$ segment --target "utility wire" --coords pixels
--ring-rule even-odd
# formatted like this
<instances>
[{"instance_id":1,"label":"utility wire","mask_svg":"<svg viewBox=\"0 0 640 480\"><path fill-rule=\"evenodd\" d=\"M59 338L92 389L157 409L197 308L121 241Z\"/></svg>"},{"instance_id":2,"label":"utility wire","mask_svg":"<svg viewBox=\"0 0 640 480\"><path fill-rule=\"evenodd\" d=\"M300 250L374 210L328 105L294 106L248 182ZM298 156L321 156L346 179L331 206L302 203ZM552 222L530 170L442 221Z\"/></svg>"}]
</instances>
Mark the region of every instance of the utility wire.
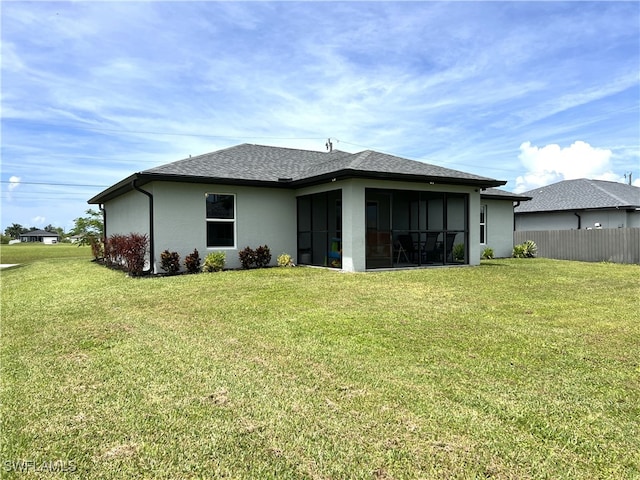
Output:
<instances>
[{"instance_id":1,"label":"utility wire","mask_svg":"<svg viewBox=\"0 0 640 480\"><path fill-rule=\"evenodd\" d=\"M108 185L84 184L55 183L41 182L27 182L25 181L13 182L9 180L1 180L0 183L10 184L17 185L34 185L57 186L61 186L82 187L86 187L107 188Z\"/></svg>"}]
</instances>

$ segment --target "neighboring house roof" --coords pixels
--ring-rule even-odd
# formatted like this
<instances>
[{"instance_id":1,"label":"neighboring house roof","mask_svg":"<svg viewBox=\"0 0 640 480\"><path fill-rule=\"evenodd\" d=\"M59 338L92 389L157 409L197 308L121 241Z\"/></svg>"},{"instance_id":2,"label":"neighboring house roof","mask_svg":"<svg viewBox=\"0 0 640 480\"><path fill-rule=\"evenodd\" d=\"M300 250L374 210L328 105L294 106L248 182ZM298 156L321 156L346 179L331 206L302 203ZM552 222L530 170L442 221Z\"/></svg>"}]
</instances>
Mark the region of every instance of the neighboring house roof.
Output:
<instances>
[{"instance_id":1,"label":"neighboring house roof","mask_svg":"<svg viewBox=\"0 0 640 480\"><path fill-rule=\"evenodd\" d=\"M109 188L89 200L90 204L102 203L145 183L157 180L168 181L254 185L294 188L345 178L372 178L454 184L474 185L485 188L502 185L506 182L369 150L353 154L337 150L330 152L322 152L249 144L236 146L195 157L191 157L134 174Z\"/></svg>"},{"instance_id":2,"label":"neighboring house roof","mask_svg":"<svg viewBox=\"0 0 640 480\"><path fill-rule=\"evenodd\" d=\"M59 234L56 233L43 230L34 230L19 235L22 237L31 237L35 236L50 237L59 237Z\"/></svg>"},{"instance_id":3,"label":"neighboring house roof","mask_svg":"<svg viewBox=\"0 0 640 480\"><path fill-rule=\"evenodd\" d=\"M531 200L531 197L521 194L517 194L503 190L495 188L486 188L481 191L481 197L502 200L509 200L518 202Z\"/></svg>"},{"instance_id":4,"label":"neighboring house roof","mask_svg":"<svg viewBox=\"0 0 640 480\"><path fill-rule=\"evenodd\" d=\"M640 188L622 183L598 180L580 179L562 181L523 193L532 198L530 201L523 203L515 209L515 214L558 211L571 210L614 209L635 209L640 208Z\"/></svg>"}]
</instances>

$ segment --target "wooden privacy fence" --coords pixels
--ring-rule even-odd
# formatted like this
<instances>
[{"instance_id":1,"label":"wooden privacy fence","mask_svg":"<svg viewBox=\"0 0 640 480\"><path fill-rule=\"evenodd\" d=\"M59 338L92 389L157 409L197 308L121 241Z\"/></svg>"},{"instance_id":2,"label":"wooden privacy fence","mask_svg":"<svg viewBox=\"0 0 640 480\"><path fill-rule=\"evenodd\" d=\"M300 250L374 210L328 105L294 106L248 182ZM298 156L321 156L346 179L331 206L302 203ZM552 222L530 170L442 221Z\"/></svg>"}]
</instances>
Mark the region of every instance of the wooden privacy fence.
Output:
<instances>
[{"instance_id":1,"label":"wooden privacy fence","mask_svg":"<svg viewBox=\"0 0 640 480\"><path fill-rule=\"evenodd\" d=\"M565 230L543 231L514 231L514 246L529 240L534 241L538 247L537 256L547 258L596 262L604 261L618 263L640 264L640 228L622 228L618 229Z\"/></svg>"}]
</instances>

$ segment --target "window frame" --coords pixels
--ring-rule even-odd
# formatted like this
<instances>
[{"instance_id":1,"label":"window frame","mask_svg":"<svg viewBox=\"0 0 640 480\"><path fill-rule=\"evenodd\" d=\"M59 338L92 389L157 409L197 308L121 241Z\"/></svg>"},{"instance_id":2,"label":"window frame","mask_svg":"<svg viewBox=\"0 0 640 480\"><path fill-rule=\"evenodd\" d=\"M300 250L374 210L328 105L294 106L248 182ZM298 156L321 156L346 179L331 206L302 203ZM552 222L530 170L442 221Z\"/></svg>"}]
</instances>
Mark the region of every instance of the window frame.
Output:
<instances>
[{"instance_id":1,"label":"window frame","mask_svg":"<svg viewBox=\"0 0 640 480\"><path fill-rule=\"evenodd\" d=\"M237 249L237 196L235 193L217 192L205 192L205 213L205 243L207 249L226 250L232 250ZM225 196L229 196L233 198L233 214L232 218L209 218L207 214L207 200L210 195ZM222 245L216 246L209 245L208 232L208 227L210 223L223 223L232 225L233 237L233 245Z\"/></svg>"},{"instance_id":2,"label":"window frame","mask_svg":"<svg viewBox=\"0 0 640 480\"><path fill-rule=\"evenodd\" d=\"M479 245L487 245L488 241L487 216L487 204L481 204L480 215L480 220L479 224L480 226L480 232Z\"/></svg>"}]
</instances>

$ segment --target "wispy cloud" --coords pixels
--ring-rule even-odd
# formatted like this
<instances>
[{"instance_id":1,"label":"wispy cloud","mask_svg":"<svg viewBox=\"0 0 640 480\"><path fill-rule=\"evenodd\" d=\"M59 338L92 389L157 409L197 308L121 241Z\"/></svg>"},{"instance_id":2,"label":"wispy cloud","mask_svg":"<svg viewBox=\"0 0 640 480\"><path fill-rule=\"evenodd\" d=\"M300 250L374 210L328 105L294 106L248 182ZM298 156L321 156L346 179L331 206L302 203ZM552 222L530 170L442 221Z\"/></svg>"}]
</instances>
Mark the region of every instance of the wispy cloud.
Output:
<instances>
[{"instance_id":1,"label":"wispy cloud","mask_svg":"<svg viewBox=\"0 0 640 480\"><path fill-rule=\"evenodd\" d=\"M322 149L327 136L336 139L336 147L350 151L372 148L505 180L510 189L562 177L567 171L542 176L554 144L566 155L583 143L595 151L610 151L607 165L594 163L588 175L623 174L640 164L638 137L639 124L640 6L634 2L591 3L571 2L67 2L9 2L3 3L2 68L3 181L13 176L32 181L69 183L81 174L84 183L111 184L140 169L243 142ZM27 204L27 196L16 197L2 217L8 222L28 222L36 215L65 222L81 214L87 208L82 198L31 186L28 193L64 197L56 202ZM18 190L26 194L26 183Z\"/></svg>"}]
</instances>

